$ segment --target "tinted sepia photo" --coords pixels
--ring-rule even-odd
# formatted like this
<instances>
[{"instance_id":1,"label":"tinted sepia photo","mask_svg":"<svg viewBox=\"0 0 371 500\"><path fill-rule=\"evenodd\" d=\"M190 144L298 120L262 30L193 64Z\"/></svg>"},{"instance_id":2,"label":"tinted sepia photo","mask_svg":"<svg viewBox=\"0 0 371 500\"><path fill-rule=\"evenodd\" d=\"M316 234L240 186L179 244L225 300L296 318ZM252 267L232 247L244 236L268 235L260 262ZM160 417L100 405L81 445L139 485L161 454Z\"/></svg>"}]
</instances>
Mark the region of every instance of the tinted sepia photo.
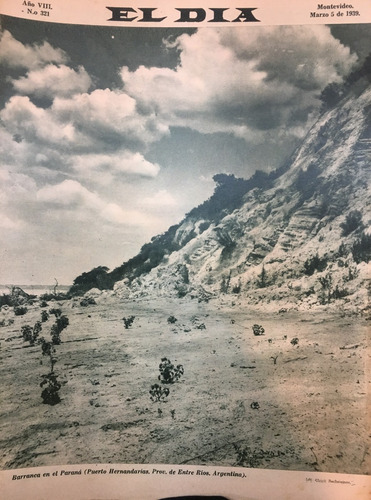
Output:
<instances>
[{"instance_id":1,"label":"tinted sepia photo","mask_svg":"<svg viewBox=\"0 0 371 500\"><path fill-rule=\"evenodd\" d=\"M195 465L366 475L370 464L367 410L370 310L368 292L370 250L371 54L370 25L243 26L155 28L53 24L2 16L0 45L1 83L0 132L1 136L0 347L1 366L0 469L6 470L55 465L74 465L78 475L80 464L174 464L186 469Z\"/></svg>"}]
</instances>

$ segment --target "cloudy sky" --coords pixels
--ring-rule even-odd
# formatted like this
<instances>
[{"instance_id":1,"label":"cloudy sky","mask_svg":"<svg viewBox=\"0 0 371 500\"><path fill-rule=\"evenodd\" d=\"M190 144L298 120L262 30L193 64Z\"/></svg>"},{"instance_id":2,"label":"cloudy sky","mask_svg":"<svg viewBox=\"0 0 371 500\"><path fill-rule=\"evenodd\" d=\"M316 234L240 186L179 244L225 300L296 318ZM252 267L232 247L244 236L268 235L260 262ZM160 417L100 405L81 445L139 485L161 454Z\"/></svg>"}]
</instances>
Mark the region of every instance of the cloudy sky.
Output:
<instances>
[{"instance_id":1,"label":"cloudy sky","mask_svg":"<svg viewBox=\"0 0 371 500\"><path fill-rule=\"evenodd\" d=\"M330 81L340 82L364 57L369 46L366 26L329 27L321 26L292 27L204 28L198 30L91 27L55 25L3 18L0 43L1 86L0 117L1 168L0 173L0 283L27 284L71 283L76 276L99 265L114 268L137 253L142 244L180 220L189 210L209 197L214 189L212 175L222 172L248 178L257 168L268 171L278 167L299 143L318 113L320 92Z\"/></svg>"}]
</instances>

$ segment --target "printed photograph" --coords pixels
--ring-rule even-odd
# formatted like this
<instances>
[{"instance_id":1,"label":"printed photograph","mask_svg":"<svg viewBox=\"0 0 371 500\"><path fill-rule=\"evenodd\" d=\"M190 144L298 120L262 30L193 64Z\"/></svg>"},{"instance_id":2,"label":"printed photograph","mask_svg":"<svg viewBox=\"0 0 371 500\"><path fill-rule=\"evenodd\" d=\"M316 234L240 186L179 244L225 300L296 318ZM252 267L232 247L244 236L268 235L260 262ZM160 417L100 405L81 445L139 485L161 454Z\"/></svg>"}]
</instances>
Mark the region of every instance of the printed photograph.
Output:
<instances>
[{"instance_id":1,"label":"printed photograph","mask_svg":"<svg viewBox=\"0 0 371 500\"><path fill-rule=\"evenodd\" d=\"M0 38L0 191L0 364L1 386L0 428L1 470L56 465L93 464L165 464L218 466L359 474L368 474L370 437L367 415L370 309L369 303L371 110L371 39L369 25L249 26L184 28L102 27L45 23L2 16Z\"/></svg>"}]
</instances>

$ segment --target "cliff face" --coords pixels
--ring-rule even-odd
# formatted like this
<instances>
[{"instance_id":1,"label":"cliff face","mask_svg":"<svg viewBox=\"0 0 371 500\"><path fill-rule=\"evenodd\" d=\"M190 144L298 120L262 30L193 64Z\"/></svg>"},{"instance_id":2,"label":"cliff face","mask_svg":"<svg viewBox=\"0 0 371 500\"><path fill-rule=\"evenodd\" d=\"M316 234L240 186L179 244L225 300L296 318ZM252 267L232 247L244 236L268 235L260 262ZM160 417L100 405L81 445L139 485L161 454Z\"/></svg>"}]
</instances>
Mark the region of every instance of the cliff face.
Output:
<instances>
[{"instance_id":1,"label":"cliff face","mask_svg":"<svg viewBox=\"0 0 371 500\"><path fill-rule=\"evenodd\" d=\"M247 188L235 210L220 209L217 216L205 215L207 210L194 210L167 235L168 246L161 261L148 272L134 279L123 279L115 284L114 293L119 295L168 294L181 297L188 295L204 298L225 294L234 294L254 304L273 302L279 307L295 304L308 307L336 302L344 306L364 308L366 304L367 263L370 257L370 238L366 230L370 220L370 193L368 186L370 176L371 144L371 90L366 80L360 82L335 108L325 112L312 128L283 173L257 187ZM151 245L161 240L158 236Z\"/></svg>"}]
</instances>

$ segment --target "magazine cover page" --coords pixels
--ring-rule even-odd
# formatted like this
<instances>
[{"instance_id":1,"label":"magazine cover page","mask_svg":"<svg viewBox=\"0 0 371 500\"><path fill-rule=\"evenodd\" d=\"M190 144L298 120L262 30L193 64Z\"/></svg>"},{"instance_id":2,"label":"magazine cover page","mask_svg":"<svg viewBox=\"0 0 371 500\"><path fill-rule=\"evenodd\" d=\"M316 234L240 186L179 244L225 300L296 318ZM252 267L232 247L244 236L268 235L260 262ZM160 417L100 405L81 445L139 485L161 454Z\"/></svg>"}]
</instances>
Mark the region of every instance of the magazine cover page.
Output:
<instances>
[{"instance_id":1,"label":"magazine cover page","mask_svg":"<svg viewBox=\"0 0 371 500\"><path fill-rule=\"evenodd\" d=\"M136 0L132 2L52 0L45 2L0 0L0 210L0 395L0 496L6 500L146 500L203 498L237 500L300 499L366 499L370 493L369 348L370 319L369 290L371 243L370 219L371 99L371 3L367 0L340 2L258 0L251 2Z\"/></svg>"}]
</instances>

